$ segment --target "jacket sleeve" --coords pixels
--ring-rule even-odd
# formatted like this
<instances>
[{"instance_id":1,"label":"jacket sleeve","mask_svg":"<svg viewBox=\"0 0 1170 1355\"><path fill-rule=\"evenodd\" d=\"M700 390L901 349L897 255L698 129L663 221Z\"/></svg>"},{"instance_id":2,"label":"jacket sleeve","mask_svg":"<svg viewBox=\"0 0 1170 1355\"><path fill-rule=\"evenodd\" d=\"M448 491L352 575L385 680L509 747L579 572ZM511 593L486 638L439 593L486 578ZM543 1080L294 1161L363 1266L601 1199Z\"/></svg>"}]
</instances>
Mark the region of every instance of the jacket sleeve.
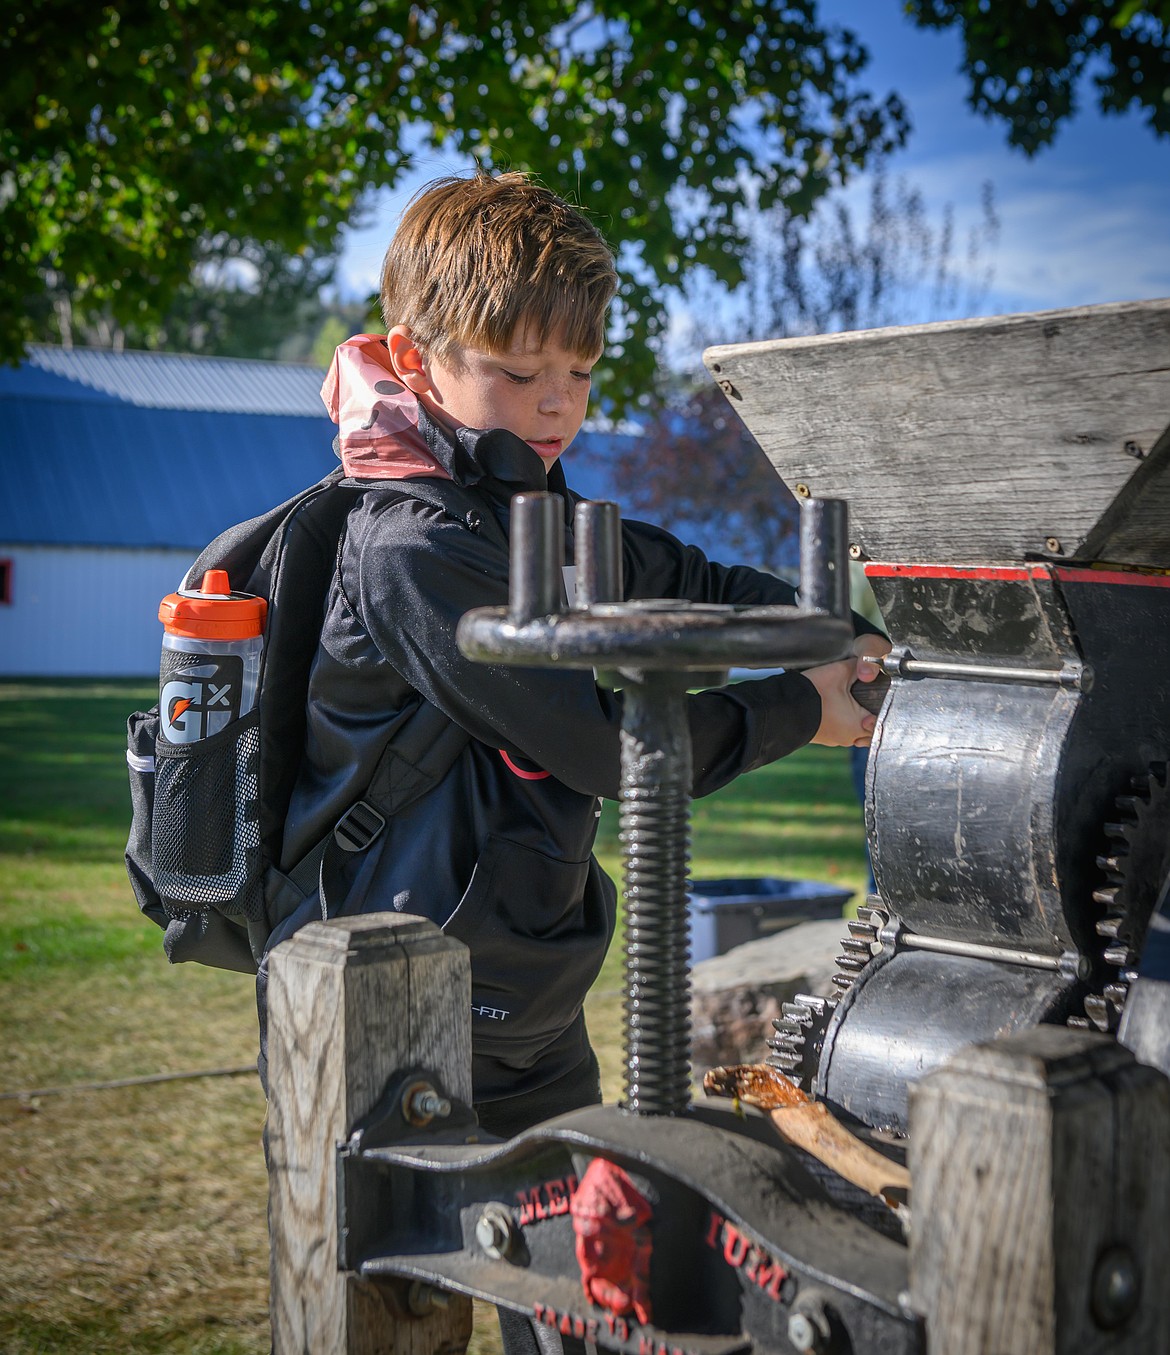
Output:
<instances>
[{"instance_id":1,"label":"jacket sleeve","mask_svg":"<svg viewBox=\"0 0 1170 1355\"><path fill-rule=\"evenodd\" d=\"M618 798L622 696L597 685L591 671L475 663L459 653L455 638L458 621L469 608L506 605L508 564L503 547L419 502L393 502L382 509L361 543L356 563L341 579L349 602L381 652L402 677L478 741L533 762L579 792ZM706 795L740 774L792 752L812 739L820 722L820 699L812 683L798 673L785 673L688 696L688 712L693 741L694 795ZM792 587L757 571L713 566L700 554L654 528L624 532L627 597L678 596L709 602L792 602Z\"/></svg>"}]
</instances>

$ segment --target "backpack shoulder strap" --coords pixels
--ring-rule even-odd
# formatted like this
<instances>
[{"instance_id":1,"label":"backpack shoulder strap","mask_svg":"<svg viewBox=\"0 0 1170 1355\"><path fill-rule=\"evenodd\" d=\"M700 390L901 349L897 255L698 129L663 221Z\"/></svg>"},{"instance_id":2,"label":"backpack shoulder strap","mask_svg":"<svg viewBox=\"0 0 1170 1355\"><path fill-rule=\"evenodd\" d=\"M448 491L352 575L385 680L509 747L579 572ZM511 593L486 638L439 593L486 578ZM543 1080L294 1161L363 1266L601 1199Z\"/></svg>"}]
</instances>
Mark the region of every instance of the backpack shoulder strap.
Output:
<instances>
[{"instance_id":1,"label":"backpack shoulder strap","mask_svg":"<svg viewBox=\"0 0 1170 1355\"><path fill-rule=\"evenodd\" d=\"M287 524L306 506L321 498L327 491L345 482L343 472L338 469L282 503L251 519L228 528L207 545L188 570L184 583L199 580L205 570L213 568L226 569L234 587L240 590L261 592L267 597L268 591L259 587L256 572L266 557L271 561L277 554L276 547ZM348 496L350 504L357 495L351 490ZM331 501L343 496L329 496Z\"/></svg>"},{"instance_id":2,"label":"backpack shoulder strap","mask_svg":"<svg viewBox=\"0 0 1170 1355\"><path fill-rule=\"evenodd\" d=\"M442 780L459 759L472 737L420 694L414 711L383 749L365 794L342 817L336 825L287 874L303 894L319 886L323 915L330 915L331 882L342 854L363 851L377 839L389 818L402 811ZM337 483L352 495L345 509L346 515L359 495L373 491L426 503L477 531L485 527L506 547L506 538L488 502L480 493L449 481L425 479L372 481L344 479ZM298 743L292 746L303 746L304 714L302 704ZM285 813L293 785L289 783L282 807ZM335 553L341 536L340 524L333 541ZM320 627L314 627L314 651ZM293 731L286 729L281 737L290 737Z\"/></svg>"}]
</instances>

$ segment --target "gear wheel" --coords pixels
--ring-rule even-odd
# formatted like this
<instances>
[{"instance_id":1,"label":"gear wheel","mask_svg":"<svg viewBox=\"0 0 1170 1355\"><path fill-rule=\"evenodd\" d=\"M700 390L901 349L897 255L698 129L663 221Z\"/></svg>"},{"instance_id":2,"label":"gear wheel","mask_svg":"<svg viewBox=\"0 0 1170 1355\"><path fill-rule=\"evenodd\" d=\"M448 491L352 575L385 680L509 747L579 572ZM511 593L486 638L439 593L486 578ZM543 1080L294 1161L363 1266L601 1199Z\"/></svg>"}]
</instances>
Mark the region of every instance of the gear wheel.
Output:
<instances>
[{"instance_id":1,"label":"gear wheel","mask_svg":"<svg viewBox=\"0 0 1170 1355\"><path fill-rule=\"evenodd\" d=\"M839 999L798 993L793 1001L784 1003L781 1017L773 1020L775 1035L766 1042L772 1051L765 1062L788 1077L805 1091L810 1092L816 1074L826 1031ZM860 973L880 947L879 934L889 921L889 914L880 904L879 896L874 895L848 924L849 935L842 942L842 954L837 957L838 972L833 977L833 985L841 994L852 987Z\"/></svg>"},{"instance_id":2,"label":"gear wheel","mask_svg":"<svg viewBox=\"0 0 1170 1355\"><path fill-rule=\"evenodd\" d=\"M1085 1016L1070 1017L1068 1025L1115 1034L1160 887L1170 869L1170 789L1166 762L1152 763L1147 774L1134 778L1130 793L1116 797L1116 819L1104 825L1109 848L1096 860L1105 880L1093 893L1093 900L1104 908L1104 915L1097 918L1094 929L1102 939L1107 978L1101 992L1088 994L1084 1002Z\"/></svg>"}]
</instances>

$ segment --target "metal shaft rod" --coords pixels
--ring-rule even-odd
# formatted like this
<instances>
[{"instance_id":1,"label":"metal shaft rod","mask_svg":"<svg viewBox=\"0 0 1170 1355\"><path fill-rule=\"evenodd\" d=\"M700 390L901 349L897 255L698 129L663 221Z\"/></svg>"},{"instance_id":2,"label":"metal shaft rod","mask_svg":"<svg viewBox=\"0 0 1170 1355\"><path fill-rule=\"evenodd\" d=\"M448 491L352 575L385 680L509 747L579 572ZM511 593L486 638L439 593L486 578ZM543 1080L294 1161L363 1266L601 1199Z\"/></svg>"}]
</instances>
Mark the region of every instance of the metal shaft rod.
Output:
<instances>
[{"instance_id":1,"label":"metal shaft rod","mask_svg":"<svg viewBox=\"0 0 1170 1355\"><path fill-rule=\"evenodd\" d=\"M1075 973L1080 968L1083 957L1069 953L1058 955L1045 954L1006 947L926 936L909 932L896 925L882 929L877 938L884 944L894 944L900 949L910 949L967 958L983 959L995 962L1055 971L1061 971L1071 966Z\"/></svg>"},{"instance_id":2,"label":"metal shaft rod","mask_svg":"<svg viewBox=\"0 0 1170 1355\"><path fill-rule=\"evenodd\" d=\"M1088 690L1092 683L1092 669L1075 662L1066 663L1061 669L1033 669L1011 666L916 659L905 649L895 649L881 661L885 671L891 675L912 678L926 678L933 677L957 680L1054 685Z\"/></svg>"},{"instance_id":3,"label":"metal shaft rod","mask_svg":"<svg viewBox=\"0 0 1170 1355\"><path fill-rule=\"evenodd\" d=\"M621 742L620 839L626 907L625 1108L641 1114L668 1115L685 1112L690 1103L690 1046L691 1040L688 893L692 759L684 683L673 674L646 674L643 681L625 687Z\"/></svg>"}]
</instances>

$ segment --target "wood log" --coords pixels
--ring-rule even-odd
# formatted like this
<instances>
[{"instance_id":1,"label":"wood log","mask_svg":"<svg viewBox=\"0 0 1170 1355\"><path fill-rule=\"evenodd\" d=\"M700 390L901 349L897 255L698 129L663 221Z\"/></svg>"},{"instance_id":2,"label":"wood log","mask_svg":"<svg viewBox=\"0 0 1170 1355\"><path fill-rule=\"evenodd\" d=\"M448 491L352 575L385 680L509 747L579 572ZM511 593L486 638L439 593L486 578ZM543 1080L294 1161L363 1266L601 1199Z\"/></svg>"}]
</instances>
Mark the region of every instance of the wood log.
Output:
<instances>
[{"instance_id":1,"label":"wood log","mask_svg":"<svg viewBox=\"0 0 1170 1355\"><path fill-rule=\"evenodd\" d=\"M438 1355L464 1351L471 1332L471 1301L458 1295L422 1316L409 1315L392 1297L391 1288L338 1270L336 1148L380 1099L393 1075L420 1065L437 1075L449 1095L471 1101L470 972L467 949L424 919L390 912L310 924L274 951L270 961L268 999L271 1291L273 1355Z\"/></svg>"},{"instance_id":2,"label":"wood log","mask_svg":"<svg viewBox=\"0 0 1170 1355\"><path fill-rule=\"evenodd\" d=\"M704 1092L714 1096L730 1096L766 1111L780 1137L805 1151L846 1180L887 1203L893 1209L902 1213L912 1182L907 1170L860 1140L843 1126L824 1104L815 1100L776 1070L765 1064L714 1067L703 1077Z\"/></svg>"},{"instance_id":3,"label":"wood log","mask_svg":"<svg viewBox=\"0 0 1170 1355\"><path fill-rule=\"evenodd\" d=\"M1164 1355L1170 1348L1170 1290L1166 1287L1165 1220L1170 1214L1170 1082L1106 1036L1042 1025L1012 1037L965 1049L910 1089L910 1161L914 1192L910 1258L912 1306L925 1316L928 1349L934 1355Z\"/></svg>"}]
</instances>

